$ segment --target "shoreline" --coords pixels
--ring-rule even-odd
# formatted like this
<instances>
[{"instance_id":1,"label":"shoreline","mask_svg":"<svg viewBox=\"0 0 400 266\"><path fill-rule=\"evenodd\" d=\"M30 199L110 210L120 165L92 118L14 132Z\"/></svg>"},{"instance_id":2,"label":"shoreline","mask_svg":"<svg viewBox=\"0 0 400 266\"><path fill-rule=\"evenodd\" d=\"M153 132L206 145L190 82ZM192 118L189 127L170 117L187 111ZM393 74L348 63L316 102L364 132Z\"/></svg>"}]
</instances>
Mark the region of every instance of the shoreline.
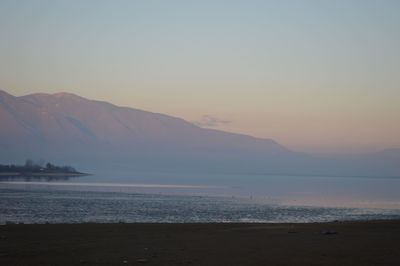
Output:
<instances>
[{"instance_id":1,"label":"shoreline","mask_svg":"<svg viewBox=\"0 0 400 266\"><path fill-rule=\"evenodd\" d=\"M0 226L0 265L139 265L143 264L152 265L400 265L399 249L400 245L400 220L371 220L369 221L347 221L320 223L181 223L124 223L104 224L94 223L72 224L17 224Z\"/></svg>"},{"instance_id":2,"label":"shoreline","mask_svg":"<svg viewBox=\"0 0 400 266\"><path fill-rule=\"evenodd\" d=\"M185 225L189 226L192 225L236 225L283 225L334 225L357 224L367 224L390 223L398 223L400 227L400 218L395 218L393 219L367 219L345 220L314 221L307 222L301 221L303 222L239 222L235 221L221 222L157 222L129 222L123 221L101 222L92 221L78 222L51 222L47 221L40 223L31 223L8 221L3 222L5 223L0 223L0 227L11 226L68 226L91 225L95 226L102 225L108 225L112 226L127 225L131 226L140 225L178 225L176 226Z\"/></svg>"},{"instance_id":3,"label":"shoreline","mask_svg":"<svg viewBox=\"0 0 400 266\"><path fill-rule=\"evenodd\" d=\"M82 173L50 173L42 172L44 173L38 172L27 173L15 172L3 172L5 173L0 173L0 177L28 177L72 177L89 176L92 174Z\"/></svg>"}]
</instances>

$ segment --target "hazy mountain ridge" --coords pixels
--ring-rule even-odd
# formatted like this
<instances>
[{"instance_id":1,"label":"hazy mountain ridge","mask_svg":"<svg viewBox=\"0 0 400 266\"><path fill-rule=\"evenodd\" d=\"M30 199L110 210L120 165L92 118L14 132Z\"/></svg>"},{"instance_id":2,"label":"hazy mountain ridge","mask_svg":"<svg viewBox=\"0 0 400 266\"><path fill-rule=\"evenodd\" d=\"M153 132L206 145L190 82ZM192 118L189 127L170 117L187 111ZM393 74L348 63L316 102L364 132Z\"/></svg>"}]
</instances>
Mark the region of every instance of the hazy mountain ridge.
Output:
<instances>
[{"instance_id":1,"label":"hazy mountain ridge","mask_svg":"<svg viewBox=\"0 0 400 266\"><path fill-rule=\"evenodd\" d=\"M0 159L6 162L22 161L27 158L41 158L83 167L98 168L124 164L134 169L162 170L208 171L259 173L337 174L356 175L398 175L400 171L395 163L389 163L375 159L377 165L371 164L372 159L358 158L344 160L314 157L293 152L270 139L262 139L210 129L201 128L182 119L162 114L154 113L126 107L120 107L106 102L91 100L69 93L44 94L40 93L17 97L0 90ZM380 158L387 157L375 155ZM396 156L390 155L396 160Z\"/></svg>"},{"instance_id":2,"label":"hazy mountain ridge","mask_svg":"<svg viewBox=\"0 0 400 266\"><path fill-rule=\"evenodd\" d=\"M148 112L136 109L116 106L105 102L89 100L69 93L46 94L40 93L16 97L1 91L1 100L0 111L2 127L1 134L1 146L12 150L25 149L35 152L40 148L44 155L49 154L56 157L58 152L67 154L71 151L75 154L86 153L86 149L93 149L100 152L105 149L112 149L107 151L122 154L136 152L150 152L162 153L166 152L195 153L219 152L224 153L245 151L260 152L264 150L272 153L289 152L286 148L271 140L258 139L244 135L227 133L215 130L201 128L182 119L161 114Z\"/></svg>"},{"instance_id":3,"label":"hazy mountain ridge","mask_svg":"<svg viewBox=\"0 0 400 266\"><path fill-rule=\"evenodd\" d=\"M109 144L116 144L131 145L137 147L146 142L146 148L155 144L159 145L184 144L190 146L208 146L213 147L224 144L240 147L242 143L233 143L239 140L249 142L250 145L257 142L252 149L256 149L260 143L267 144L279 151L287 151L284 147L271 140L258 139L244 135L227 133L215 130L200 128L182 119L160 114L124 107L120 107L104 102L90 100L71 94L63 93L51 94L35 94L19 97L8 95L8 101L13 103L8 104L8 108L3 108L12 116L13 120L20 124L22 130L33 135L37 135L41 142L64 141L72 137L77 141L88 144L92 143L96 145ZM211 137L210 142L204 142L206 137Z\"/></svg>"}]
</instances>

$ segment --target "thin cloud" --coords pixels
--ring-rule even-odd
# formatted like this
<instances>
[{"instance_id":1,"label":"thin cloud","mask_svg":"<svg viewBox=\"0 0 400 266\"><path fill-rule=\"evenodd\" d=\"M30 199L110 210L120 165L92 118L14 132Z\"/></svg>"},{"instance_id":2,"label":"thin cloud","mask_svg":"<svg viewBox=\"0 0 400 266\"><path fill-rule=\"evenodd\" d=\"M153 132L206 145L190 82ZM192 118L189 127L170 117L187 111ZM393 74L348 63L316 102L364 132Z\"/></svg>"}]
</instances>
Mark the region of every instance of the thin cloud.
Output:
<instances>
[{"instance_id":1,"label":"thin cloud","mask_svg":"<svg viewBox=\"0 0 400 266\"><path fill-rule=\"evenodd\" d=\"M208 115L203 115L200 120L196 121L193 121L193 123L201 127L217 127L229 124L232 122L231 120L221 119L214 116Z\"/></svg>"}]
</instances>

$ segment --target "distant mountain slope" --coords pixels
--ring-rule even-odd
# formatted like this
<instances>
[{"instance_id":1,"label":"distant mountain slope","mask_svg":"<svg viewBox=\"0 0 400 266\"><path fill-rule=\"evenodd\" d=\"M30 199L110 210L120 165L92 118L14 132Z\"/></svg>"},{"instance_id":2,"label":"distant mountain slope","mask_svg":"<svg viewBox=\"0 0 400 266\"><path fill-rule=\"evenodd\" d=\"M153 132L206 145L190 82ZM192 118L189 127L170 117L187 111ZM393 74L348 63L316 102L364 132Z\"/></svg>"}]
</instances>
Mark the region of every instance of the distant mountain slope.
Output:
<instances>
[{"instance_id":1,"label":"distant mountain slope","mask_svg":"<svg viewBox=\"0 0 400 266\"><path fill-rule=\"evenodd\" d=\"M89 100L70 93L45 94L41 93L17 97L0 90L0 159L4 162L22 161L27 158L51 160L57 162L92 168L112 167L126 165L134 169L157 170L210 171L258 173L341 174L360 174L377 173L370 170L371 166L362 166L358 163L356 169L348 163L321 158L316 158L303 154L295 153L270 139L261 139L243 135L202 128L179 118L125 107L119 107L105 102Z\"/></svg>"},{"instance_id":2,"label":"distant mountain slope","mask_svg":"<svg viewBox=\"0 0 400 266\"><path fill-rule=\"evenodd\" d=\"M35 94L19 97L13 96L0 90L0 117L1 121L0 146L3 151L8 151L13 154L21 155L21 159L31 156L46 156L65 158L84 155L89 156L102 156L106 154L114 154L118 160L123 156L134 155L137 159L140 155L154 157L175 155L190 156L223 154L230 155L234 153L275 154L291 154L291 152L274 141L267 139L259 139L248 136L201 128L182 119L160 114L148 112L131 108L120 107L104 102L89 100L69 93L45 94Z\"/></svg>"}]
</instances>

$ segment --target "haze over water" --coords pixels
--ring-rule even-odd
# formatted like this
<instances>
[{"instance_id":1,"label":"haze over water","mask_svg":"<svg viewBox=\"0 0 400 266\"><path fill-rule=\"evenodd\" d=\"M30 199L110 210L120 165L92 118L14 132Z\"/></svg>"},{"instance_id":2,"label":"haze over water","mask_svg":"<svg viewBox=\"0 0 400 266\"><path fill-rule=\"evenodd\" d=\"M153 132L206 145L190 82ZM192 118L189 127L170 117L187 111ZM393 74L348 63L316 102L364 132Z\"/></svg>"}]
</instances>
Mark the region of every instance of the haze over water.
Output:
<instances>
[{"instance_id":1,"label":"haze over water","mask_svg":"<svg viewBox=\"0 0 400 266\"><path fill-rule=\"evenodd\" d=\"M8 221L29 223L60 222L190 222L306 222L363 219L389 219L400 218L400 179L377 178L332 177L306 176L218 175L170 174L139 173L128 175L124 174L102 175L66 179L34 178L11 179L0 182L2 223Z\"/></svg>"}]
</instances>

